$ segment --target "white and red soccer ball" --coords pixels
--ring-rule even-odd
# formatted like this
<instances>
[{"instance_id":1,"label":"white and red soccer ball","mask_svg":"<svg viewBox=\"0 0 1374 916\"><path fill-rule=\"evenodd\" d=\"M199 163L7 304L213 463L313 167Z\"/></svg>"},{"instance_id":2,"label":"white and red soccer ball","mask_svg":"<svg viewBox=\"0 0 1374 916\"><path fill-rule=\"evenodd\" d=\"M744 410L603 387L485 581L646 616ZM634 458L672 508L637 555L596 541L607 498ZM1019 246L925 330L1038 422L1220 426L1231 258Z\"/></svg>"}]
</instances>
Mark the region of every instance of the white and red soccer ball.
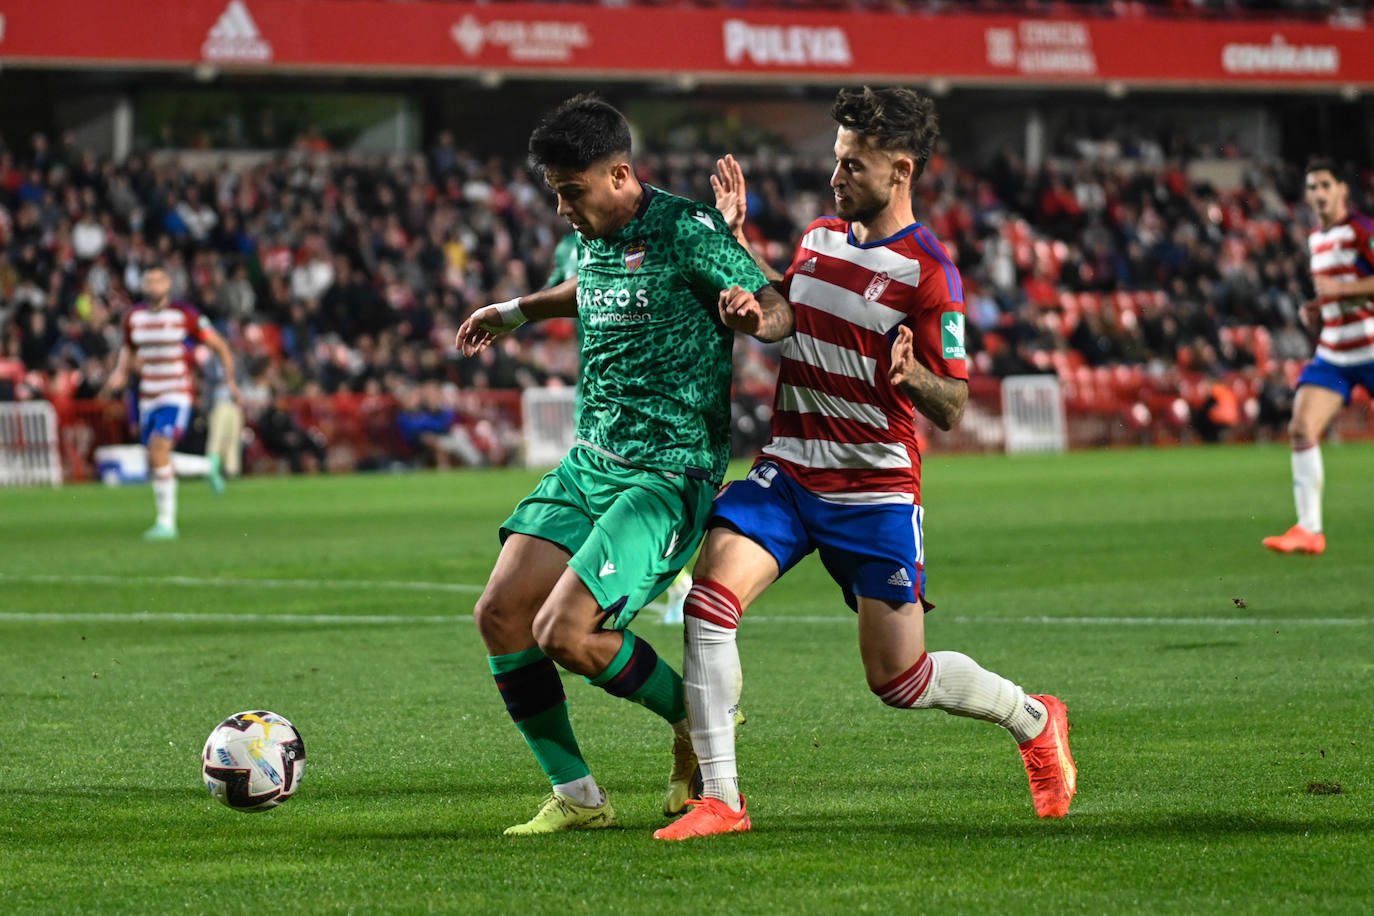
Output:
<instances>
[{"instance_id":1,"label":"white and red soccer ball","mask_svg":"<svg viewBox=\"0 0 1374 916\"><path fill-rule=\"evenodd\" d=\"M290 721L270 711L258 710L241 712L227 718L209 734L202 757L202 772L206 788L213 797L230 808L251 812L264 811L281 804L292 796L304 775L305 753L303 739Z\"/></svg>"}]
</instances>

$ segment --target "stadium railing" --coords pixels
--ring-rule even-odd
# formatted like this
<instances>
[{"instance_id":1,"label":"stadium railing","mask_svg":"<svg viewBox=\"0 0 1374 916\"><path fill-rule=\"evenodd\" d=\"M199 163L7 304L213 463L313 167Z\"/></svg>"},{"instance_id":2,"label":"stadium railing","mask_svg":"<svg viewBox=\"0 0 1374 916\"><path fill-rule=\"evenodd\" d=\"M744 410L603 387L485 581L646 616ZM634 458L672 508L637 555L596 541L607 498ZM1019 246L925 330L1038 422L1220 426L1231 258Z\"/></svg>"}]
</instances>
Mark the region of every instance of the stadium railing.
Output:
<instances>
[{"instance_id":1,"label":"stadium railing","mask_svg":"<svg viewBox=\"0 0 1374 916\"><path fill-rule=\"evenodd\" d=\"M1261 427L1258 400L1266 375L1256 367L1220 376L1177 370L1157 375L1140 366L1086 367L1067 364L1040 377L1058 380L1063 402L1063 443L1068 448L1178 445L1198 440L1192 414L1205 404L1212 385L1223 384L1233 393L1240 412L1237 423L1222 432L1221 440L1238 442L1282 438L1282 427ZM413 460L396 428L397 404L392 396L343 393L316 397L297 396L289 399L290 410L300 427L319 433L328 445L327 471L345 471L380 468ZM566 444L572 414L568 389L556 389L549 397L536 390L523 392L524 400L540 407L534 422L519 390L473 390L461 392L463 423L471 429L501 430L516 437L534 435L539 442ZM58 399L53 402L58 422L57 448L65 481L88 481L96 478L95 448L137 441L122 402ZM951 431L941 431L918 415L918 435L923 452L1000 452L1009 449L1002 379L976 374L970 380L970 397L962 422ZM1339 415L1331 434L1338 439L1374 439L1374 412L1367 394L1357 389L1350 408ZM253 436L245 460L245 473L280 473L285 465ZM1295 382L1303 362L1290 359L1279 364L1290 386ZM547 448L532 457L536 465L552 464L557 456ZM1040 447L1061 433L1041 425Z\"/></svg>"},{"instance_id":2,"label":"stadium railing","mask_svg":"<svg viewBox=\"0 0 1374 916\"><path fill-rule=\"evenodd\" d=\"M0 404L0 486L17 486L39 484L61 485L62 471L58 446L59 425L56 412L50 403L39 401Z\"/></svg>"},{"instance_id":3,"label":"stadium railing","mask_svg":"<svg viewBox=\"0 0 1374 916\"><path fill-rule=\"evenodd\" d=\"M393 396L341 393L314 397L296 396L288 399L288 408L299 428L321 435L327 446L327 470L346 471L383 468L399 463L411 463L415 458L401 438L396 421L399 409ZM138 442L124 402L69 399L53 401L60 429L60 456L64 480L76 482L97 479L95 451L100 446ZM520 430L522 422L520 391L484 390L463 392L462 415L465 426ZM249 417L246 424L244 473L279 473L284 467L280 456L269 451L257 432L256 418Z\"/></svg>"}]
</instances>

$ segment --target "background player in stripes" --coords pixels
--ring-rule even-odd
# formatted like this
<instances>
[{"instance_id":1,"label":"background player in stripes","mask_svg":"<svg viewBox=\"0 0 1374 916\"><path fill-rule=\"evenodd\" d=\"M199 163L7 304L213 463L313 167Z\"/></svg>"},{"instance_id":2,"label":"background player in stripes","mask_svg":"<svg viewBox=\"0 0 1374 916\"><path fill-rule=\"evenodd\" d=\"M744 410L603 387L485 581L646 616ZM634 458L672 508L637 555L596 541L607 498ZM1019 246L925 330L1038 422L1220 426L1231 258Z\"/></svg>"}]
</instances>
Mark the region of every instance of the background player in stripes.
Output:
<instances>
[{"instance_id":1,"label":"background player in stripes","mask_svg":"<svg viewBox=\"0 0 1374 916\"><path fill-rule=\"evenodd\" d=\"M558 211L582 238L575 280L477 311L458 330L457 345L470 356L527 319L576 316L582 342L575 446L501 526L502 549L474 613L494 679L510 714L554 788L534 817L505 831L513 836L615 826L617 819L609 799L592 775L573 733L556 663L613 694L644 705L674 727L673 766L663 811L670 816L683 808L696 762L686 725L681 677L628 627L643 604L670 584L695 551L729 458L731 355L735 329L772 341L791 332L792 310L734 238L718 211L640 183L630 162L630 129L618 111L598 98L578 96L554 111L530 136L530 157L558 197Z\"/></svg>"},{"instance_id":2,"label":"background player in stripes","mask_svg":"<svg viewBox=\"0 0 1374 916\"><path fill-rule=\"evenodd\" d=\"M1326 544L1322 517L1323 463L1319 443L1357 385L1374 394L1374 284L1374 220L1350 210L1349 187L1333 161L1317 158L1307 166L1305 199L1320 223L1308 238L1311 271L1317 298L1304 309L1304 317L1319 329L1315 355L1301 372L1289 428L1293 487L1298 521L1283 534L1264 538L1263 545L1278 552L1321 554Z\"/></svg>"},{"instance_id":3,"label":"background player in stripes","mask_svg":"<svg viewBox=\"0 0 1374 916\"><path fill-rule=\"evenodd\" d=\"M173 446L184 435L190 415L194 388L191 343L205 343L222 362L228 394L236 404L240 400L232 351L203 314L190 305L170 301L171 279L162 264L146 265L141 278L145 302L130 309L123 322L124 342L101 396L125 387L130 370L138 374L138 416L141 441L146 445L156 509L155 524L143 535L151 541L177 538L177 470L173 460ZM181 455L176 463L188 472L206 473L217 491L224 486L217 456L202 460L205 466L192 468L192 456Z\"/></svg>"},{"instance_id":4,"label":"background player in stripes","mask_svg":"<svg viewBox=\"0 0 1374 916\"><path fill-rule=\"evenodd\" d=\"M832 186L837 217L817 219L807 228L785 277L772 272L794 307L797 330L783 343L770 440L746 480L729 484L716 501L686 606L685 688L691 732L705 778L704 796L685 816L655 833L656 838L674 840L750 829L749 815L738 785L732 712L743 684L735 633L742 613L773 581L815 549L857 616L859 648L869 687L885 704L905 708L933 708L999 723L1020 745L1039 816L1063 816L1075 789L1076 773L1068 749L1066 711L1057 697L1028 697L1020 687L957 652L926 652L920 457L914 426L914 409L947 430L960 420L968 396L963 341L963 293L959 273L940 244L912 213L912 192L939 132L932 101L906 88L841 90L831 112L838 125ZM718 206L743 242L744 179L739 165L727 156L713 178Z\"/></svg>"}]
</instances>

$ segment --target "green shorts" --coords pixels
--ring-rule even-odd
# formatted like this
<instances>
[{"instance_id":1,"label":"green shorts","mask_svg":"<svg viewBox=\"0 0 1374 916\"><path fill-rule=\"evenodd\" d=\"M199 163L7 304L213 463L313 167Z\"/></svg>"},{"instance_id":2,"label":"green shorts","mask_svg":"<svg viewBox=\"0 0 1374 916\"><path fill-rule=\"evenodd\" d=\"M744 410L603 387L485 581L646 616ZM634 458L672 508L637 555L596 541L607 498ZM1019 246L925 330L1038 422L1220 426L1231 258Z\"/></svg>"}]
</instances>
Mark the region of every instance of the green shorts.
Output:
<instances>
[{"instance_id":1,"label":"green shorts","mask_svg":"<svg viewBox=\"0 0 1374 916\"><path fill-rule=\"evenodd\" d=\"M717 488L713 482L626 467L590 449L576 446L515 509L499 530L502 542L514 532L553 541L573 554L569 563L608 615L603 627L624 630L642 607L663 591L687 564L701 540Z\"/></svg>"}]
</instances>

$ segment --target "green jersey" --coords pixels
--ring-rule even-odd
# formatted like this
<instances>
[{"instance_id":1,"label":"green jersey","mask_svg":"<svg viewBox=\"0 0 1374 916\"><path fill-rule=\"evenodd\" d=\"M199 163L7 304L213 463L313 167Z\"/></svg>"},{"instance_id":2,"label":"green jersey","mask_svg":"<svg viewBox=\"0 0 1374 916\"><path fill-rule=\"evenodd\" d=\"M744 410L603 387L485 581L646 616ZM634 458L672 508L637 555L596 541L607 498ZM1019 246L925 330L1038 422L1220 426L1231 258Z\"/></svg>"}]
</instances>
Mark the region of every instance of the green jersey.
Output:
<instances>
[{"instance_id":1,"label":"green jersey","mask_svg":"<svg viewBox=\"0 0 1374 916\"><path fill-rule=\"evenodd\" d=\"M551 288L565 281L577 273L582 247L580 234L574 231L564 236L557 244L553 254L553 266L544 288Z\"/></svg>"},{"instance_id":2,"label":"green jersey","mask_svg":"<svg viewBox=\"0 0 1374 916\"><path fill-rule=\"evenodd\" d=\"M634 466L694 476L720 482L729 458L733 332L719 320L718 291L735 284L755 292L768 284L762 272L731 234L717 209L645 185L642 205L626 227L603 239L583 239L577 286L578 316L583 339L577 441Z\"/></svg>"}]
</instances>

